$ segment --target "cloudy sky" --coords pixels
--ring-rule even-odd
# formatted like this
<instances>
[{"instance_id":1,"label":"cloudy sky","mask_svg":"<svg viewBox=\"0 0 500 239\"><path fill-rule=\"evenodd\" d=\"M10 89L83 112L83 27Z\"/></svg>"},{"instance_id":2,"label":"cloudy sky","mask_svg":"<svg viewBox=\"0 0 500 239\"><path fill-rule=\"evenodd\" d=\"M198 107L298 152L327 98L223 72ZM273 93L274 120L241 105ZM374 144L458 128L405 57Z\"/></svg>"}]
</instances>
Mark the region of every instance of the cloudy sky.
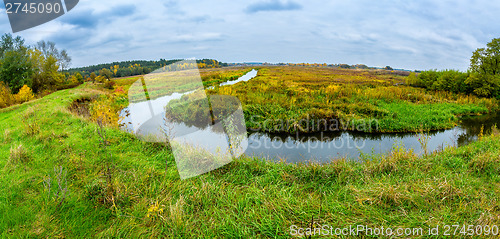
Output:
<instances>
[{"instance_id":1,"label":"cloudy sky","mask_svg":"<svg viewBox=\"0 0 500 239\"><path fill-rule=\"evenodd\" d=\"M207 0L152 0L142 1L120 0L80 0L79 4L64 16L43 25L17 33L26 39L29 44L42 40L54 41L58 47L67 49L73 59L73 66L79 66L125 60L142 59L150 60L180 58L211 58L226 62L303 62L365 64L371 66L391 66L395 68L416 69L467 69L472 51L483 46L493 38L500 37L500 25L497 17L500 12L500 2L488 0L469 1L465 0L446 1L424 0L419 1L389 0L370 1L364 0L340 1L300 0L252 0L246 1L224 0L213 1ZM0 28L2 33L12 33L3 4L0 10Z\"/></svg>"}]
</instances>

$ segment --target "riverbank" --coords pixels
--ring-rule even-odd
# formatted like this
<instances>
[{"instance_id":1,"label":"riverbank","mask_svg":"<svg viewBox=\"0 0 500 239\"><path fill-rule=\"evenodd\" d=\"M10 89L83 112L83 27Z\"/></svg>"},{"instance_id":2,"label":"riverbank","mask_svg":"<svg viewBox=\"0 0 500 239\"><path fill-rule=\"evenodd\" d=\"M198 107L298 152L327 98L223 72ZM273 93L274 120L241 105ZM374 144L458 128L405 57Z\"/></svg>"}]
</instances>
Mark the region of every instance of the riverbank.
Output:
<instances>
[{"instance_id":1,"label":"riverbank","mask_svg":"<svg viewBox=\"0 0 500 239\"><path fill-rule=\"evenodd\" d=\"M26 104L0 110L0 158L0 236L5 237L246 237L267 237L288 238L292 236L291 225L305 228L326 225L340 228L359 225L370 227L412 228L421 227L425 232L428 228L453 224L488 226L500 225L500 137L497 130L466 147L446 148L441 152L420 157L396 145L387 155L365 155L357 162L339 159L327 164L293 164L269 162L258 158L240 158L222 168L189 180L180 180L172 154L167 145L142 142L131 135L113 127L103 127L106 137L104 141L99 126L88 119L71 113L68 109L74 100L106 93L88 84L74 89L60 91Z\"/></svg>"}]
</instances>

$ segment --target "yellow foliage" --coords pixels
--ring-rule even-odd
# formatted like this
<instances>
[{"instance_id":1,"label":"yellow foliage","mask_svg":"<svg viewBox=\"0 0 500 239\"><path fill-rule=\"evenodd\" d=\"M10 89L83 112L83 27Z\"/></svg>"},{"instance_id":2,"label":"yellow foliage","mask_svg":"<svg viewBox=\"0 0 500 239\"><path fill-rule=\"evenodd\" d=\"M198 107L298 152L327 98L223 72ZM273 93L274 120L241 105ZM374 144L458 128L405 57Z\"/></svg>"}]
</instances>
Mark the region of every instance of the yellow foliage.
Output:
<instances>
[{"instance_id":1,"label":"yellow foliage","mask_svg":"<svg viewBox=\"0 0 500 239\"><path fill-rule=\"evenodd\" d=\"M33 99L34 99L34 95L31 89L31 88L26 85L25 84L15 96L15 98L18 103L22 103L27 102Z\"/></svg>"},{"instance_id":2,"label":"yellow foliage","mask_svg":"<svg viewBox=\"0 0 500 239\"><path fill-rule=\"evenodd\" d=\"M337 85L335 85L331 84L333 85L328 85L325 90L326 92L326 93L330 94L334 94L339 86Z\"/></svg>"},{"instance_id":3,"label":"yellow foliage","mask_svg":"<svg viewBox=\"0 0 500 239\"><path fill-rule=\"evenodd\" d=\"M0 82L0 108L4 108L9 106L13 104L13 97L11 93L10 88L2 82Z\"/></svg>"},{"instance_id":4,"label":"yellow foliage","mask_svg":"<svg viewBox=\"0 0 500 239\"><path fill-rule=\"evenodd\" d=\"M112 95L109 97L102 97L96 101L92 102L90 109L91 119L96 122L100 122L104 125L108 125L114 127L119 127L120 122L122 119L117 112L117 111L113 106L114 96Z\"/></svg>"},{"instance_id":5,"label":"yellow foliage","mask_svg":"<svg viewBox=\"0 0 500 239\"><path fill-rule=\"evenodd\" d=\"M222 95L233 95L233 88L229 86L224 86L226 87L220 87L219 90L219 94Z\"/></svg>"},{"instance_id":6,"label":"yellow foliage","mask_svg":"<svg viewBox=\"0 0 500 239\"><path fill-rule=\"evenodd\" d=\"M164 205L159 205L158 202L156 202L150 206L147 211L146 217L162 217L162 216L164 209Z\"/></svg>"},{"instance_id":7,"label":"yellow foliage","mask_svg":"<svg viewBox=\"0 0 500 239\"><path fill-rule=\"evenodd\" d=\"M96 82L101 83L105 83L107 79L106 77L100 75L96 77L95 80Z\"/></svg>"}]
</instances>

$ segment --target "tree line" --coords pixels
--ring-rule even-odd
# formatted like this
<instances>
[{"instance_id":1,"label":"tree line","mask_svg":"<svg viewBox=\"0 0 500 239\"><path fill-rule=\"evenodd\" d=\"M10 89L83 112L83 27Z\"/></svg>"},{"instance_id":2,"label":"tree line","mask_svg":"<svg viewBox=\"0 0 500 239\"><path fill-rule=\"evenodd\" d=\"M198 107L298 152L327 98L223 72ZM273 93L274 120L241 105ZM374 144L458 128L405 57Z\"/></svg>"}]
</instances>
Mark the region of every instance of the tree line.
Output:
<instances>
[{"instance_id":1,"label":"tree line","mask_svg":"<svg viewBox=\"0 0 500 239\"><path fill-rule=\"evenodd\" d=\"M12 93L17 93L25 85L31 88L35 93L43 90L52 89L59 85L64 83L65 77L60 71L71 64L71 59L65 50L60 51L55 47L55 43L51 42L40 41L35 46L28 46L20 36L14 37L10 34L5 34L1 37L0 44L0 81L12 91Z\"/></svg>"},{"instance_id":2,"label":"tree line","mask_svg":"<svg viewBox=\"0 0 500 239\"><path fill-rule=\"evenodd\" d=\"M412 73L408 77L407 83L410 85L438 91L448 91L456 93L474 94L481 97L492 97L500 99L500 38L496 38L487 44L486 48L480 48L473 52L470 61L470 66L467 72L462 72L455 70L432 70L424 71L418 74Z\"/></svg>"},{"instance_id":3,"label":"tree line","mask_svg":"<svg viewBox=\"0 0 500 239\"><path fill-rule=\"evenodd\" d=\"M60 50L56 48L55 43L50 42L41 41L32 46L26 44L24 40L20 36L14 37L10 34L3 34L0 40L0 108L6 107L16 103L22 103L33 99L35 94L39 94L69 87L78 83L69 81L69 80L74 79L62 73L62 69L68 68L71 62L71 58L65 50Z\"/></svg>"},{"instance_id":4,"label":"tree line","mask_svg":"<svg viewBox=\"0 0 500 239\"><path fill-rule=\"evenodd\" d=\"M101 75L101 73L107 73L109 72L111 77L122 77L140 75L147 74L152 72L158 69L172 64L181 60L169 60L161 59L157 61L138 60L132 61L125 61L94 65L83 67L73 68L66 71L67 73L72 74L80 73L85 79L90 78L93 72L94 75ZM210 59L202 59L196 61L199 68L215 68L224 67L228 65L227 63L223 63L216 60ZM105 72L102 71L105 69Z\"/></svg>"}]
</instances>

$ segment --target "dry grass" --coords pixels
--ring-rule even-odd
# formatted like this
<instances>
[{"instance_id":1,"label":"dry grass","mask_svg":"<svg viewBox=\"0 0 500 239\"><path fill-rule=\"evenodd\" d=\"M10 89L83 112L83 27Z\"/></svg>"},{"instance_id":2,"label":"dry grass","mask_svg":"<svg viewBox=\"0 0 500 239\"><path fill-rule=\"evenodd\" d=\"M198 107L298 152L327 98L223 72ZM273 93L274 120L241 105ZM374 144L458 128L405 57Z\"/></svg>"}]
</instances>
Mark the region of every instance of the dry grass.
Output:
<instances>
[{"instance_id":1,"label":"dry grass","mask_svg":"<svg viewBox=\"0 0 500 239\"><path fill-rule=\"evenodd\" d=\"M174 228L179 228L183 225L184 221L184 210L183 208L186 203L184 200L184 199L181 195L180 197L175 204L171 204L169 208L170 214L170 218L169 216L170 222Z\"/></svg>"},{"instance_id":2,"label":"dry grass","mask_svg":"<svg viewBox=\"0 0 500 239\"><path fill-rule=\"evenodd\" d=\"M22 116L22 120L24 127L24 134L27 136L32 136L37 135L40 131L40 125L39 120L37 116L38 115L37 111L38 109L33 108L35 107L30 107L24 112Z\"/></svg>"},{"instance_id":3,"label":"dry grass","mask_svg":"<svg viewBox=\"0 0 500 239\"><path fill-rule=\"evenodd\" d=\"M4 130L3 137L3 141L6 143L10 142L11 140L12 131L11 130L7 128L7 129Z\"/></svg>"},{"instance_id":4,"label":"dry grass","mask_svg":"<svg viewBox=\"0 0 500 239\"><path fill-rule=\"evenodd\" d=\"M16 146L11 146L10 150L9 163L12 164L22 163L26 163L30 161L30 157L29 153L26 149L22 144L20 144Z\"/></svg>"}]
</instances>

